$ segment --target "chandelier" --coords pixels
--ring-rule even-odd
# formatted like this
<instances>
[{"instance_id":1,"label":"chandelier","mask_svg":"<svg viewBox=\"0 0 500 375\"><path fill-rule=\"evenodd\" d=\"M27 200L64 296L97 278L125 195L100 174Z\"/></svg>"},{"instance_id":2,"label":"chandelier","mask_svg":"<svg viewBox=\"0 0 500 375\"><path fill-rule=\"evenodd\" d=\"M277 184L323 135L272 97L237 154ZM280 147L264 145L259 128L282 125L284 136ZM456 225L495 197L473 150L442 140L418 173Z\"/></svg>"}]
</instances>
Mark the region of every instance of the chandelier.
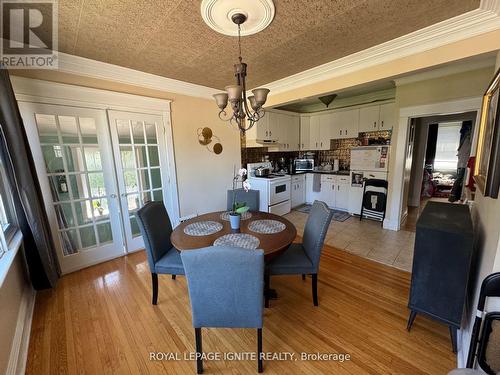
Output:
<instances>
[{"instance_id":1,"label":"chandelier","mask_svg":"<svg viewBox=\"0 0 500 375\"><path fill-rule=\"evenodd\" d=\"M234 65L236 84L225 87L226 92L215 94L213 96L220 110L219 114L219 118L224 121L228 121L232 124L236 123L238 127L243 133L248 130L263 117L265 113L262 107L265 103L270 90L265 88L259 88L252 90L253 95L246 97L246 85L245 78L247 74L247 64L242 62L241 49L241 25L247 20L247 16L241 13L236 13L231 16L232 22L238 26L238 33L239 63ZM225 111L229 100L231 108L232 116Z\"/></svg>"}]
</instances>

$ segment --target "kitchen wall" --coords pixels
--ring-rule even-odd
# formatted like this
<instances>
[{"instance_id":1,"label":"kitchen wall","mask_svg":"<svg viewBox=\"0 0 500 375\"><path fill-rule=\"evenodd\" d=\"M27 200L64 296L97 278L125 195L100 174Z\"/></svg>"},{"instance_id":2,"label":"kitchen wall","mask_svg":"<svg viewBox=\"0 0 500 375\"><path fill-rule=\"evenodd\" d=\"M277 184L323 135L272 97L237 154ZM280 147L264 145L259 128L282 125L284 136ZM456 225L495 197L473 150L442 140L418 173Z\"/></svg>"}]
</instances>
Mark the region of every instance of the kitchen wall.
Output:
<instances>
[{"instance_id":1,"label":"kitchen wall","mask_svg":"<svg viewBox=\"0 0 500 375\"><path fill-rule=\"evenodd\" d=\"M315 154L315 165L319 165L324 162L333 163L333 159L339 159L339 168L345 170L349 170L350 160L350 149L361 144L361 140L365 138L369 140L379 140L385 142L391 139L391 130L382 131L359 133L359 138L339 139L332 139L330 145L330 150L308 150ZM258 162L263 161L265 156L268 155L270 161L276 161L283 156L286 160L302 157L305 151L281 152L269 152L268 147L258 147L248 148L242 147L241 154L242 165L244 166L248 163Z\"/></svg>"},{"instance_id":2,"label":"kitchen wall","mask_svg":"<svg viewBox=\"0 0 500 375\"><path fill-rule=\"evenodd\" d=\"M239 132L218 118L218 110L213 100L194 97L138 87L104 80L91 78L47 70L41 71L32 70L28 71L12 70L11 74L57 82L146 96L172 100L171 111L174 147L181 217L188 215L224 209L226 205L226 190L232 186L233 166L237 167L241 164L240 141ZM210 127L215 135L220 138L224 151L219 155L214 154L198 143L197 129L205 126Z\"/></svg>"}]
</instances>

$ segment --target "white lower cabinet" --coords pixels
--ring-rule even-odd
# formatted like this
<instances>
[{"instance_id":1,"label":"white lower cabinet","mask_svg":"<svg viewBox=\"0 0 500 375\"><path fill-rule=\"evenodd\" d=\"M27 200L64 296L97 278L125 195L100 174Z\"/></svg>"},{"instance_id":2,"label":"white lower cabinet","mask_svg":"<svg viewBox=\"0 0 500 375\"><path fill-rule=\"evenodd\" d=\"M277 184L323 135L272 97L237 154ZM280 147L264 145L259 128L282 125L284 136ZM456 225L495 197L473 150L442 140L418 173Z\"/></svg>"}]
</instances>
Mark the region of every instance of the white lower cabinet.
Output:
<instances>
[{"instance_id":1,"label":"white lower cabinet","mask_svg":"<svg viewBox=\"0 0 500 375\"><path fill-rule=\"evenodd\" d=\"M331 208L346 211L348 210L349 202L349 176L328 174L321 175L321 186L319 192L314 192L313 187L314 173L311 173L306 174L305 187L305 198L307 203L313 203L316 199L324 202ZM292 180L292 206L293 204L293 182Z\"/></svg>"},{"instance_id":2,"label":"white lower cabinet","mask_svg":"<svg viewBox=\"0 0 500 375\"><path fill-rule=\"evenodd\" d=\"M320 192L314 192L313 189L313 182L315 174L311 173L307 173L306 176L306 203L311 204L316 200L320 200Z\"/></svg>"},{"instance_id":3,"label":"white lower cabinet","mask_svg":"<svg viewBox=\"0 0 500 375\"><path fill-rule=\"evenodd\" d=\"M303 174L299 175L292 176L291 187L291 204L292 208L302 205L306 202L306 175Z\"/></svg>"},{"instance_id":4,"label":"white lower cabinet","mask_svg":"<svg viewBox=\"0 0 500 375\"><path fill-rule=\"evenodd\" d=\"M347 211L349 206L349 176L343 176L337 175L335 179L336 180L335 187L336 188L335 195L335 202L334 207L339 210Z\"/></svg>"},{"instance_id":5,"label":"white lower cabinet","mask_svg":"<svg viewBox=\"0 0 500 375\"><path fill-rule=\"evenodd\" d=\"M320 200L326 203L329 207L333 208L335 204L335 175L321 175L321 185Z\"/></svg>"}]
</instances>

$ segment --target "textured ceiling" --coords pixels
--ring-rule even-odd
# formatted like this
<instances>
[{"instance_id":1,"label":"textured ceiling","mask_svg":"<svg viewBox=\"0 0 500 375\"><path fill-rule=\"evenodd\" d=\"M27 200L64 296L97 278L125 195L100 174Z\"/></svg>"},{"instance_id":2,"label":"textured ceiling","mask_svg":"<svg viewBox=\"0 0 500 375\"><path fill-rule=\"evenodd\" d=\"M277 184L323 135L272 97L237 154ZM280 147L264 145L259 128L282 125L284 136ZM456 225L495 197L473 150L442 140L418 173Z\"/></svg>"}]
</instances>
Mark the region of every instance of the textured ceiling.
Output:
<instances>
[{"instance_id":1,"label":"textured ceiling","mask_svg":"<svg viewBox=\"0 0 500 375\"><path fill-rule=\"evenodd\" d=\"M150 73L216 88L220 88L233 83L233 65L237 60L236 38L218 34L203 22L200 12L200 0L59 0L59 50L66 53L135 69ZM275 0L276 14L274 20L266 30L258 34L242 38L243 59L249 66L248 88L255 87L302 71L378 44L479 7L479 0L323 0Z\"/></svg>"}]
</instances>

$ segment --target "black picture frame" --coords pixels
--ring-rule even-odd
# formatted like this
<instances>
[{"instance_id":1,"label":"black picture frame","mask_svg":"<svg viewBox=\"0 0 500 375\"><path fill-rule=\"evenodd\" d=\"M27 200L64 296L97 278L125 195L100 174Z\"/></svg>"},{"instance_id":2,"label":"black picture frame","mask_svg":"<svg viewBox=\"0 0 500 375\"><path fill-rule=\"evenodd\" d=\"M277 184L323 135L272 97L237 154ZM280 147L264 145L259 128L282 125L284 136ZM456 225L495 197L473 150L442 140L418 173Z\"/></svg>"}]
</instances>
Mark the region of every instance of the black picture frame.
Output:
<instances>
[{"instance_id":1,"label":"black picture frame","mask_svg":"<svg viewBox=\"0 0 500 375\"><path fill-rule=\"evenodd\" d=\"M480 191L486 196L493 198L498 198L500 183L500 86L500 68L495 75L484 95L483 100L480 125L474 179Z\"/></svg>"}]
</instances>

